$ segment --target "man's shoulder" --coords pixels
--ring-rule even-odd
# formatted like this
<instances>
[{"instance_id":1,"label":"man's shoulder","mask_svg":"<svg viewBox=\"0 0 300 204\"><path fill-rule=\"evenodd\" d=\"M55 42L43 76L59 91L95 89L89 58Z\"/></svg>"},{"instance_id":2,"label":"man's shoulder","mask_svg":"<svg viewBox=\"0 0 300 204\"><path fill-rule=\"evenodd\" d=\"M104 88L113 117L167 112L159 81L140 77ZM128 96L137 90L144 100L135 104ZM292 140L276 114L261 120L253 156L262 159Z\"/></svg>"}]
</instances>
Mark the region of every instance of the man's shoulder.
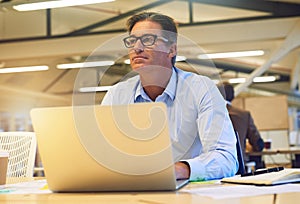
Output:
<instances>
[{"instance_id":1,"label":"man's shoulder","mask_svg":"<svg viewBox=\"0 0 300 204\"><path fill-rule=\"evenodd\" d=\"M229 112L235 112L245 115L247 115L251 113L247 110L236 107L231 105L227 105L228 107Z\"/></svg>"}]
</instances>

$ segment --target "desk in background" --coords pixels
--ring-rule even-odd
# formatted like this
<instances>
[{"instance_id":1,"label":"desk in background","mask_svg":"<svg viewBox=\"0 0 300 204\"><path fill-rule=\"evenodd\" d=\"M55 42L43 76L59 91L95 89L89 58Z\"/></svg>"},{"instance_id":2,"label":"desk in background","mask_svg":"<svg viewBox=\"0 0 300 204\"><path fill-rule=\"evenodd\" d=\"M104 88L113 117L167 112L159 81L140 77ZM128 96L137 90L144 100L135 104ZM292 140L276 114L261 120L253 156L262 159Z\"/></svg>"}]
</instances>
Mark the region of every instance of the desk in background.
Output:
<instances>
[{"instance_id":1,"label":"desk in background","mask_svg":"<svg viewBox=\"0 0 300 204\"><path fill-rule=\"evenodd\" d=\"M265 149L261 152L246 152L247 155L252 156L263 156L270 155L283 154L287 154L291 155L291 163L293 168L300 168L300 147L292 147L288 148L283 148L275 149L265 150Z\"/></svg>"},{"instance_id":2,"label":"desk in background","mask_svg":"<svg viewBox=\"0 0 300 204\"><path fill-rule=\"evenodd\" d=\"M264 149L263 151L259 152L247 152L245 153L249 155L250 156L260 156L267 155L284 154L300 154L300 147L289 147L291 148L286 148L272 149L266 150Z\"/></svg>"}]
</instances>

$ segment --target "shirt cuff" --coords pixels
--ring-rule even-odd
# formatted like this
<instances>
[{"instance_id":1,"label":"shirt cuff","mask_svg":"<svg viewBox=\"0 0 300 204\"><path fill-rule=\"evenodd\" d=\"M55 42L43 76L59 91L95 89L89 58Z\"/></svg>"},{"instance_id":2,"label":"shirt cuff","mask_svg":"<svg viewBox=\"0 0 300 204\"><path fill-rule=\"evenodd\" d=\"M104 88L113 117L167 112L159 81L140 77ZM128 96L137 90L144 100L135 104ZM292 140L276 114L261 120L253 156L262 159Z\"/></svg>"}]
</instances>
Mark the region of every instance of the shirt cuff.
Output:
<instances>
[{"instance_id":1,"label":"shirt cuff","mask_svg":"<svg viewBox=\"0 0 300 204\"><path fill-rule=\"evenodd\" d=\"M187 160L182 160L182 162L188 163L190 170L190 176L189 180L192 181L201 181L208 180L205 177L205 170L204 165L203 165L196 160L198 159L191 159Z\"/></svg>"}]
</instances>

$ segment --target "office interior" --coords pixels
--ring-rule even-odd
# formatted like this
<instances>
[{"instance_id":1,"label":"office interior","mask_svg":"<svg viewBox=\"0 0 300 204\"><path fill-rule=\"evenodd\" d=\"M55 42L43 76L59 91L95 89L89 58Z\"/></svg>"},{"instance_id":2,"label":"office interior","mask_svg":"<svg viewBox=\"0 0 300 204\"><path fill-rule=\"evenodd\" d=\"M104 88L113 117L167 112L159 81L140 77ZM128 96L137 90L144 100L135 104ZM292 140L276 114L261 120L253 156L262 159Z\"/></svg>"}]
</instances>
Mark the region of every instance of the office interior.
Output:
<instances>
[{"instance_id":1,"label":"office interior","mask_svg":"<svg viewBox=\"0 0 300 204\"><path fill-rule=\"evenodd\" d=\"M282 148L300 145L300 94L299 90L300 70L300 0L247 1L223 0L212 1L200 0L117 0L105 3L32 11L18 11L13 8L15 4L25 2L21 0L0 0L0 131L33 131L29 113L32 108L60 106L71 106L74 102L74 95L79 95L82 99L91 95L95 98L93 104L100 104L108 88L132 74L125 49L122 44L122 37L126 36L125 23L127 18L136 12L145 10L159 12L172 16L178 24L179 33L177 67L186 70L210 77L216 81L229 81L235 86L236 96L234 105L247 109L253 108L252 114L261 134L264 139L272 139L272 148ZM274 155L265 157L265 162L269 165L281 165L292 166L292 155ZM106 62L111 64L84 67L89 70L89 77L81 77L82 64L77 69L71 66L89 61ZM16 68L42 65L42 70L36 71L5 73L6 68ZM207 59L207 54L243 52L247 56L224 56ZM269 105L275 104L268 114L266 119L260 110L265 110ZM257 100L262 100L261 107L252 107L250 101L256 104ZM95 89L85 91L79 89L88 87ZM270 81L264 82L262 77L266 77ZM265 127L271 120L276 122ZM40 160L36 166L43 165Z\"/></svg>"}]
</instances>

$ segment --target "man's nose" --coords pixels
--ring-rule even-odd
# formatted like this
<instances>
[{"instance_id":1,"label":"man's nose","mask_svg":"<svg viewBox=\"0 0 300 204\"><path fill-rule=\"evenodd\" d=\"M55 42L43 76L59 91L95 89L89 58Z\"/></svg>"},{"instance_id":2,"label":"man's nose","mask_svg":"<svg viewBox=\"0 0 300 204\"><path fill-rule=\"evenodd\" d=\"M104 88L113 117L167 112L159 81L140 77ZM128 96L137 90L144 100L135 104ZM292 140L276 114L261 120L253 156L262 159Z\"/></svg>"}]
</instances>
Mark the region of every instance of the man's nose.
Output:
<instances>
[{"instance_id":1,"label":"man's nose","mask_svg":"<svg viewBox=\"0 0 300 204\"><path fill-rule=\"evenodd\" d=\"M133 48L134 50L134 51L139 53L143 51L144 50L144 46L141 41L141 39L138 39L135 44Z\"/></svg>"}]
</instances>

